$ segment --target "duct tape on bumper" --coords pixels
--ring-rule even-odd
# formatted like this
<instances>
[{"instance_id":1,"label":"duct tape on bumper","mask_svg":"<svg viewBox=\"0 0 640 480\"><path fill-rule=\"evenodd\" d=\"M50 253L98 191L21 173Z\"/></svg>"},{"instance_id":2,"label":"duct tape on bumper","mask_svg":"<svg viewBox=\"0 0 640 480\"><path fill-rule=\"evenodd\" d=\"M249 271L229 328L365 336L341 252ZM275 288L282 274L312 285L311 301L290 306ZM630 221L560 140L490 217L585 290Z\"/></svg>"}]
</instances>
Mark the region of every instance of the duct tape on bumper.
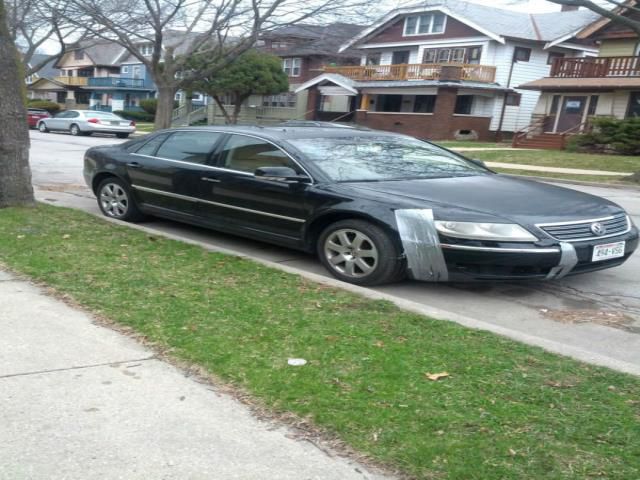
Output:
<instances>
[{"instance_id":1,"label":"duct tape on bumper","mask_svg":"<svg viewBox=\"0 0 640 480\"><path fill-rule=\"evenodd\" d=\"M396 222L412 278L418 280L435 282L448 280L448 271L439 241L438 233L436 229L432 209L402 209L395 211Z\"/></svg>"},{"instance_id":2,"label":"duct tape on bumper","mask_svg":"<svg viewBox=\"0 0 640 480\"><path fill-rule=\"evenodd\" d=\"M563 278L565 276L573 269L578 262L577 254L572 244L565 242L560 242L561 253L561 257L558 265L552 268L546 278L547 280Z\"/></svg>"}]
</instances>

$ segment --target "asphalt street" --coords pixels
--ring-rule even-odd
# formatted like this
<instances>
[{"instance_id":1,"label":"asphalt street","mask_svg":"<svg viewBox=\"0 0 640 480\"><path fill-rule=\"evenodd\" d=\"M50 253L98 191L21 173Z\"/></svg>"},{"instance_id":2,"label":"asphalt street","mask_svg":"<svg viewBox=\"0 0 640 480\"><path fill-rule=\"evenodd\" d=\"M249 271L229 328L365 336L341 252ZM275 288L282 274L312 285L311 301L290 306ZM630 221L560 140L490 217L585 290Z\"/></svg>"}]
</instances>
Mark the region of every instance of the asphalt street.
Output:
<instances>
[{"instance_id":1,"label":"asphalt street","mask_svg":"<svg viewBox=\"0 0 640 480\"><path fill-rule=\"evenodd\" d=\"M563 344L640 367L640 254L636 254L621 267L549 282L458 284L432 284L407 281L375 289L384 293L483 321L518 332ZM92 193L85 187L82 175L82 160L84 151L91 146L123 142L110 137L73 137L67 134L47 134L31 131L31 166L38 199L55 205L68 206L99 214L98 207ZM328 275L314 257L274 246L163 220L154 220L144 223L147 228L200 241L211 246L231 249L260 259L272 261L322 275ZM640 190L636 189L593 187L566 185L565 186L607 198L623 206L633 218L636 224L640 224Z\"/></svg>"}]
</instances>

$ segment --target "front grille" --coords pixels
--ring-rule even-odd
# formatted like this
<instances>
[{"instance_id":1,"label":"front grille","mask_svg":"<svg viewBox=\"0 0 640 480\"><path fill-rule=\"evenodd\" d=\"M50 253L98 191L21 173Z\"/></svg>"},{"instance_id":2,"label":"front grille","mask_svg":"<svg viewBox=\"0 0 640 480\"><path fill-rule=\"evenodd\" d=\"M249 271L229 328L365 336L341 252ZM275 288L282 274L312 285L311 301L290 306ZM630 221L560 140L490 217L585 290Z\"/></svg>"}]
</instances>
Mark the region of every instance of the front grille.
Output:
<instances>
[{"instance_id":1,"label":"front grille","mask_svg":"<svg viewBox=\"0 0 640 480\"><path fill-rule=\"evenodd\" d=\"M584 221L568 222L543 225L538 225L542 230L557 240L566 241L583 241L611 237L625 233L629 230L630 226L628 218L625 213L620 213L609 217ZM599 223L606 230L600 235L593 233L592 226L595 223Z\"/></svg>"}]
</instances>

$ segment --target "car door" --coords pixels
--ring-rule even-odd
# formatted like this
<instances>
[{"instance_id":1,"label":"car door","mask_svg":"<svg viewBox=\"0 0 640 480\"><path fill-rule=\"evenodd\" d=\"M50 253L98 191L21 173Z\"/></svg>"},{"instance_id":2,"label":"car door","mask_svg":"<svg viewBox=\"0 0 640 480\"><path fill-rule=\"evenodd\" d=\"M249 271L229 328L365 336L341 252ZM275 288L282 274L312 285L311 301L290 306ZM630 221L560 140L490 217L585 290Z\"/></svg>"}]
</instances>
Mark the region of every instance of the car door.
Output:
<instances>
[{"instance_id":1,"label":"car door","mask_svg":"<svg viewBox=\"0 0 640 480\"><path fill-rule=\"evenodd\" d=\"M71 112L65 111L57 114L51 118L46 120L45 123L49 129L54 130L63 129L64 120Z\"/></svg>"},{"instance_id":2,"label":"car door","mask_svg":"<svg viewBox=\"0 0 640 480\"><path fill-rule=\"evenodd\" d=\"M211 218L221 218L226 228L259 237L266 236L293 244L300 240L304 223L309 214L307 210L306 193L309 184L301 183L289 183L257 177L253 174L258 167L288 166L300 174L305 173L299 165L289 157L285 151L271 142L256 137L240 134L231 134L225 140L217 156L218 171L212 172L213 180L207 182L203 198L208 202L199 207L205 209L203 213Z\"/></svg>"},{"instance_id":3,"label":"car door","mask_svg":"<svg viewBox=\"0 0 640 480\"><path fill-rule=\"evenodd\" d=\"M216 145L223 135L219 133L204 131L178 131L165 133L153 137L135 152L129 154L127 164L127 172L137 200L146 207L170 216L197 216L197 204L203 188L203 178L208 178L214 170L211 165L212 154Z\"/></svg>"}]
</instances>

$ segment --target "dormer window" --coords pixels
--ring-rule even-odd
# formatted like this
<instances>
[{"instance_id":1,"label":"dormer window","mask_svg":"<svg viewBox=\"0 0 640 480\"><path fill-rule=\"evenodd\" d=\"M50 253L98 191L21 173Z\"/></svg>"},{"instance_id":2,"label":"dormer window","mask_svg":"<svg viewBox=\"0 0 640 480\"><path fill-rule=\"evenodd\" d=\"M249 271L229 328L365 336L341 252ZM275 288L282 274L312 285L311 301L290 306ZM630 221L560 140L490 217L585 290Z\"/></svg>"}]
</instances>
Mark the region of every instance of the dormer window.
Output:
<instances>
[{"instance_id":1,"label":"dormer window","mask_svg":"<svg viewBox=\"0 0 640 480\"><path fill-rule=\"evenodd\" d=\"M446 20L446 16L442 13L431 13L419 15L409 16L405 18L404 31L404 36L436 34L444 32Z\"/></svg>"},{"instance_id":2,"label":"dormer window","mask_svg":"<svg viewBox=\"0 0 640 480\"><path fill-rule=\"evenodd\" d=\"M152 44L143 44L145 45L141 45L139 49L140 53L144 56L151 56L153 53L154 49Z\"/></svg>"}]
</instances>

